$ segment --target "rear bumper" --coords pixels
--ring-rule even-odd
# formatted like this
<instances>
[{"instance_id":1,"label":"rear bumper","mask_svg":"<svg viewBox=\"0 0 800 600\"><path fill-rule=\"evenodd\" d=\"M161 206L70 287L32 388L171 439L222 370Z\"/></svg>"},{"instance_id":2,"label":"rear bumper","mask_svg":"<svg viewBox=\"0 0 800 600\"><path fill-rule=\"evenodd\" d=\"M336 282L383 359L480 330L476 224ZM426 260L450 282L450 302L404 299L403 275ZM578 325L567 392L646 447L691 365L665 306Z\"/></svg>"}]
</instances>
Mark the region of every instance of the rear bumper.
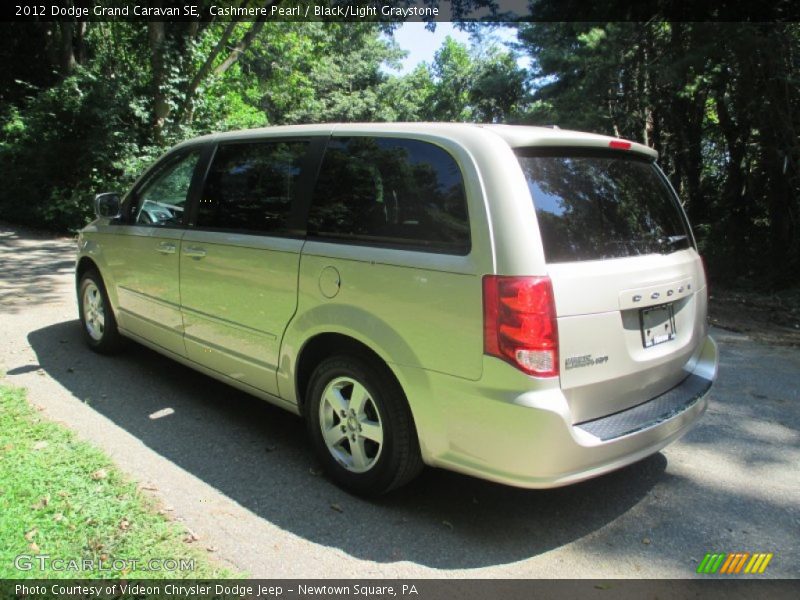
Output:
<instances>
[{"instance_id":1,"label":"rear bumper","mask_svg":"<svg viewBox=\"0 0 800 600\"><path fill-rule=\"evenodd\" d=\"M677 386L665 393L624 411L582 423L573 424L566 399L557 386L513 395L510 389L476 385L463 387L463 393L454 393L452 384L445 390L435 376L431 378L440 411L437 428L419 427L424 459L429 464L510 485L528 488L558 487L591 478L625 466L656 452L685 434L707 409L709 391L717 372L717 348L712 338L706 338L703 346L685 368L686 378Z\"/></svg>"},{"instance_id":2,"label":"rear bumper","mask_svg":"<svg viewBox=\"0 0 800 600\"><path fill-rule=\"evenodd\" d=\"M643 403L625 410L600 418L576 424L577 428L603 441L609 441L652 428L688 410L709 391L712 385L712 381L693 373L672 389Z\"/></svg>"}]
</instances>

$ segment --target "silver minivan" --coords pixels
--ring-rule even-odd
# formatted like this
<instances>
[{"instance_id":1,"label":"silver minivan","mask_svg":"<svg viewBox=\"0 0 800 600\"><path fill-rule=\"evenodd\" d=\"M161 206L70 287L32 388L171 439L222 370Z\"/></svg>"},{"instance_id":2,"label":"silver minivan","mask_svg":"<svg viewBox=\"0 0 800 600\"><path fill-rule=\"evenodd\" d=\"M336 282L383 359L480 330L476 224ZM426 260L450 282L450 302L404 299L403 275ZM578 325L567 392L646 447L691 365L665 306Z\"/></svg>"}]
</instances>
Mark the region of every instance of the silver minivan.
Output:
<instances>
[{"instance_id":1,"label":"silver minivan","mask_svg":"<svg viewBox=\"0 0 800 600\"><path fill-rule=\"evenodd\" d=\"M418 123L414 124L350 124L278 127L208 136L181 143L150 168L124 197L104 193L95 198L98 218L80 232L77 277L80 316L88 345L99 352L114 352L126 337L305 418L314 448L329 477L356 493L383 493L410 481L425 464L525 488L562 486L611 471L650 455L685 433L707 408L707 394L717 373L717 348L707 332L705 273L686 217L651 148L629 141L553 128L489 125Z\"/></svg>"}]
</instances>

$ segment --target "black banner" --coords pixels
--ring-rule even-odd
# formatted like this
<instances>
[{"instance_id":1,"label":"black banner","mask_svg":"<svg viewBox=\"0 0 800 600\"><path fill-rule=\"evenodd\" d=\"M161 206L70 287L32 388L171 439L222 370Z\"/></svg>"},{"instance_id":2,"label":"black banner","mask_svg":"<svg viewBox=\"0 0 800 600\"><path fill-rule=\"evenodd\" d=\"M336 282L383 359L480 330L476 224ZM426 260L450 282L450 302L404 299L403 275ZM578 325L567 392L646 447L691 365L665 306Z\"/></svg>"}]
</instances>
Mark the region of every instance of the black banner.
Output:
<instances>
[{"instance_id":1,"label":"black banner","mask_svg":"<svg viewBox=\"0 0 800 600\"><path fill-rule=\"evenodd\" d=\"M669 598L715 600L795 599L800 595L800 580L762 580L751 578L725 578L719 579L663 580L335 580L218 580L214 581L170 580L107 581L101 580L0 580L0 597L30 600L60 599L67 600L229 600L295 600L313 597L329 600L392 600L398 598L413 600L486 600L495 598L505 600L531 600L535 599L582 600L604 599L613 600Z\"/></svg>"},{"instance_id":2,"label":"black banner","mask_svg":"<svg viewBox=\"0 0 800 600\"><path fill-rule=\"evenodd\" d=\"M107 21L118 20L141 21L153 20L188 21L200 20L330 21L357 22L365 20L392 22L417 21L479 21L502 22L535 21L665 21L774 22L800 21L800 3L792 0L658 0L608 0L604 2L581 0L363 0L250 0L243 2L228 0L56 0L45 1L12 0L1 7L3 21L57 21L62 20Z\"/></svg>"}]
</instances>

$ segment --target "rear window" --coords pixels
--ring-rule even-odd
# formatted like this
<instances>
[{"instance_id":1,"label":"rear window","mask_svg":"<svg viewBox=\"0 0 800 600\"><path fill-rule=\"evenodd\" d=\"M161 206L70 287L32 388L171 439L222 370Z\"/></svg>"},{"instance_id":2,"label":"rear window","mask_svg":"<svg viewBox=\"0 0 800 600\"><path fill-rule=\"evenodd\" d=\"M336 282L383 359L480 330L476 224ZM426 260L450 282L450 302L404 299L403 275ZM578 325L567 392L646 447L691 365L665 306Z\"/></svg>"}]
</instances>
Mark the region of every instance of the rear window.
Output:
<instances>
[{"instance_id":1,"label":"rear window","mask_svg":"<svg viewBox=\"0 0 800 600\"><path fill-rule=\"evenodd\" d=\"M676 199L655 165L646 159L607 153L533 149L518 149L517 154L531 193L548 262L568 262L626 257L657 253L666 254L690 247L692 243L685 219Z\"/></svg>"}]
</instances>

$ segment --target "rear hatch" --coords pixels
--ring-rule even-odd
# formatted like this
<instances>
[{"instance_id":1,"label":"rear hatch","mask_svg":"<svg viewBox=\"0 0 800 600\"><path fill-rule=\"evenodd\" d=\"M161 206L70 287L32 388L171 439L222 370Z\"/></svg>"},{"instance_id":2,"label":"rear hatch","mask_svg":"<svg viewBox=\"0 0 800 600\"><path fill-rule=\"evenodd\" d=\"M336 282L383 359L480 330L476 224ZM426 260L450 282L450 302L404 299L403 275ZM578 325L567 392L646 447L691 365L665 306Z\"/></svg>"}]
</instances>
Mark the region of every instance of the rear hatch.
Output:
<instances>
[{"instance_id":1,"label":"rear hatch","mask_svg":"<svg viewBox=\"0 0 800 600\"><path fill-rule=\"evenodd\" d=\"M672 189L650 156L626 150L563 147L555 148L515 148L531 192L555 298L558 325L561 385L570 405L574 424L617 412L646 401L674 387L684 379L705 335L706 296L704 272L686 218Z\"/></svg>"}]
</instances>

